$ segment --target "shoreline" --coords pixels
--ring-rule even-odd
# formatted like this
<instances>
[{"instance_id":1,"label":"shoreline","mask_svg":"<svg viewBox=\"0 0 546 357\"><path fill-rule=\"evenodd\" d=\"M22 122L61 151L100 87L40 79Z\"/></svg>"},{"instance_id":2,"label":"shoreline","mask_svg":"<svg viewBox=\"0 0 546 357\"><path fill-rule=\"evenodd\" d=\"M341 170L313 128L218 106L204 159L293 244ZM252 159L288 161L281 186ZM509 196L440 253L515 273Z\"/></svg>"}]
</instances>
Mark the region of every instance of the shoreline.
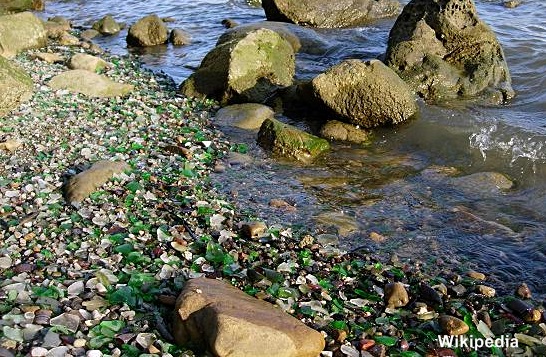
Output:
<instances>
[{"instance_id":1,"label":"shoreline","mask_svg":"<svg viewBox=\"0 0 546 357\"><path fill-rule=\"evenodd\" d=\"M27 53L18 56L17 62L32 74L36 89L33 99L1 120L4 136L21 140L23 146L12 153L2 151L1 217L7 229L3 231L0 301L3 335L0 347L23 355L37 348L78 355L89 350L109 351L111 355L147 353L169 356L185 355L168 341L169 323L166 319L184 279L198 276L221 277L249 293L279 306L326 335L328 355L350 355L359 350L373 355L410 356L424 355L434 347L435 322L440 313L455 315L469 324L473 334L478 333L476 303L493 319L508 314L500 307L505 300L476 293L476 287L488 283L468 276L430 277L418 266L380 261L371 254L356 253L328 256L336 250L304 231L293 232L289 227L271 228L259 239L244 237L236 226L240 216L238 209L212 190L207 178L216 161L228 153L230 145L224 136L212 128L210 118L216 103L190 100L176 95L176 88L168 77L146 71L131 57L101 56L115 65L104 73L114 79L135 85L135 91L126 98L94 99L48 88L44 81L65 69L64 65L43 63L29 58ZM64 175L73 175L99 159L117 159L128 163L133 170L119 176L95 192L77 208L63 202L61 190ZM407 307L385 309L385 284L396 281L403 283L411 298ZM275 272L274 278L256 281L247 278L249 269L261 275L264 268ZM534 324L519 323L508 316L509 323L504 332L512 334ZM442 301L441 307L425 302L423 290ZM64 319L50 320L68 314L79 317L76 329ZM65 55L81 49L49 46ZM543 345L546 327L533 334ZM454 288L460 285L466 290L457 298ZM422 282L435 292L422 288Z\"/></svg>"}]
</instances>

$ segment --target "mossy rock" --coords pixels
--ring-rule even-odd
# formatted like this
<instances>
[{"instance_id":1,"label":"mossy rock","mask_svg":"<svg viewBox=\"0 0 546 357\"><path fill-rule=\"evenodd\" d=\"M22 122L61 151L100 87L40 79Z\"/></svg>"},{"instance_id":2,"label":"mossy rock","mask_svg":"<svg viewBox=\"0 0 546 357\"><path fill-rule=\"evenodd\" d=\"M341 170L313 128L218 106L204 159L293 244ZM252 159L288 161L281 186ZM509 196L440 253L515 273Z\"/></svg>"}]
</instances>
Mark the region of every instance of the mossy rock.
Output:
<instances>
[{"instance_id":1,"label":"mossy rock","mask_svg":"<svg viewBox=\"0 0 546 357\"><path fill-rule=\"evenodd\" d=\"M330 148L329 142L326 140L300 130L293 126L281 122L275 119L266 119L263 123L258 134L258 141L259 145L277 155L304 162L311 161L322 153Z\"/></svg>"},{"instance_id":2,"label":"mossy rock","mask_svg":"<svg viewBox=\"0 0 546 357\"><path fill-rule=\"evenodd\" d=\"M191 97L207 97L219 100L222 104L247 102L258 103L266 102L279 88L289 87L292 83L295 72L295 56L291 45L277 33L271 30L261 28L256 30L248 32L245 36L228 41L219 45L206 55L197 71L181 84L180 90L182 94Z\"/></svg>"},{"instance_id":3,"label":"mossy rock","mask_svg":"<svg viewBox=\"0 0 546 357\"><path fill-rule=\"evenodd\" d=\"M22 69L1 56L0 57L0 116L4 115L11 110L15 108L21 103L31 98L33 91L33 82L30 76Z\"/></svg>"}]
</instances>

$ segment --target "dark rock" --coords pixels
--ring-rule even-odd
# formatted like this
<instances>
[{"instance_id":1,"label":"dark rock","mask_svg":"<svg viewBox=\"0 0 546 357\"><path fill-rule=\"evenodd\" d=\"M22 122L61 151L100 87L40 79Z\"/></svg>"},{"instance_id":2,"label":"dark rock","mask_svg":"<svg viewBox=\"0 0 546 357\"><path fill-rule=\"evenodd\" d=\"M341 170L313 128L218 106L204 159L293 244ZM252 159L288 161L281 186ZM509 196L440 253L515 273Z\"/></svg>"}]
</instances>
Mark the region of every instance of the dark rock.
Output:
<instances>
[{"instance_id":1,"label":"dark rock","mask_svg":"<svg viewBox=\"0 0 546 357\"><path fill-rule=\"evenodd\" d=\"M516 291L516 295L524 299L529 299L533 296L532 295L531 291L526 283L521 283L518 287Z\"/></svg>"},{"instance_id":2,"label":"dark rock","mask_svg":"<svg viewBox=\"0 0 546 357\"><path fill-rule=\"evenodd\" d=\"M480 95L490 101L499 103L514 96L509 73L502 49L493 31L483 22L478 17L473 0L412 0L403 10L390 32L386 57L386 63L397 72L421 96L428 100L435 101L459 97L474 97Z\"/></svg>"},{"instance_id":3,"label":"dark rock","mask_svg":"<svg viewBox=\"0 0 546 357\"><path fill-rule=\"evenodd\" d=\"M278 155L304 162L310 161L325 151L329 149L329 144L326 140L300 130L290 125L280 122L275 119L266 119L263 123L258 134L258 143L264 148Z\"/></svg>"},{"instance_id":4,"label":"dark rock","mask_svg":"<svg viewBox=\"0 0 546 357\"><path fill-rule=\"evenodd\" d=\"M159 45L167 43L168 37L168 29L161 19L156 15L149 15L139 20L129 28L128 34L126 39L128 46L142 47Z\"/></svg>"},{"instance_id":5,"label":"dark rock","mask_svg":"<svg viewBox=\"0 0 546 357\"><path fill-rule=\"evenodd\" d=\"M420 291L419 289L420 294L419 297L426 302L430 302L430 303L438 305L442 305L443 301L441 296L436 290L429 286L424 283L420 285Z\"/></svg>"},{"instance_id":6,"label":"dark rock","mask_svg":"<svg viewBox=\"0 0 546 357\"><path fill-rule=\"evenodd\" d=\"M359 60L346 60L314 78L310 84L312 93L317 102L326 107L344 121L357 125L363 128L370 128L386 124L396 124L406 120L417 113L417 107L414 96L410 88L390 69L377 59L364 62Z\"/></svg>"},{"instance_id":7,"label":"dark rock","mask_svg":"<svg viewBox=\"0 0 546 357\"><path fill-rule=\"evenodd\" d=\"M462 297L467 291L467 290L463 285L459 284L458 285L452 286L449 287L449 291L455 296L458 297Z\"/></svg>"},{"instance_id":8,"label":"dark rock","mask_svg":"<svg viewBox=\"0 0 546 357\"><path fill-rule=\"evenodd\" d=\"M265 11L267 19L274 21L292 22L300 25L316 27L333 28L359 26L370 22L376 19L394 16L398 14L400 10L400 3L395 0L339 0L335 1L327 0L262 0L262 6Z\"/></svg>"},{"instance_id":9,"label":"dark rock","mask_svg":"<svg viewBox=\"0 0 546 357\"><path fill-rule=\"evenodd\" d=\"M170 42L175 46L180 46L189 44L191 42L190 37L188 33L181 29L173 29L170 33L169 38L169 42Z\"/></svg>"},{"instance_id":10,"label":"dark rock","mask_svg":"<svg viewBox=\"0 0 546 357\"><path fill-rule=\"evenodd\" d=\"M180 90L182 94L192 97L209 97L219 100L222 104L242 102L262 103L272 96L279 89L291 85L295 71L295 58L293 50L289 43L275 32L267 29L258 29L247 33L243 38L237 38L219 45L206 55L197 71L181 84Z\"/></svg>"}]
</instances>

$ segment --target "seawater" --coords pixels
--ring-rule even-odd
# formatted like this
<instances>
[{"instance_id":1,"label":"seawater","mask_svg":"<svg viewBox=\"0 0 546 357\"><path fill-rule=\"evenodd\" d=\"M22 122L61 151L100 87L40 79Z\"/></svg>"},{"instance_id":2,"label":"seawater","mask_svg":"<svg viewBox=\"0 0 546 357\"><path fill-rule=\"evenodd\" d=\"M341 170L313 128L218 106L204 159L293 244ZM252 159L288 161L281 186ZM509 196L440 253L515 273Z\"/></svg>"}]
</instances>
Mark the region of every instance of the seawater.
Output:
<instances>
[{"instance_id":1,"label":"seawater","mask_svg":"<svg viewBox=\"0 0 546 357\"><path fill-rule=\"evenodd\" d=\"M511 290L519 281L527 281L538 296L546 297L546 121L546 3L541 0L527 0L515 9L503 8L501 0L476 0L478 13L495 31L504 49L517 95L510 103L496 108L465 103L437 106L420 103L421 113L418 119L390 129L376 131L373 144L363 147L336 143L329 157L310 167L269 160L253 143L253 136L242 133L228 133L249 144L251 152L259 157L258 163L243 171L236 170L215 179L217 186L227 194L237 192L233 197L242 207L258 213L270 222L287 222L295 225L316 227L317 232L328 232L324 217L352 227L341 239L347 249L360 248L386 253L395 253L405 258L454 267L464 265L490 273L492 282L502 289ZM40 16L62 15L72 20L76 26L88 27L107 13L129 25L142 16L153 13L176 20L168 26L186 29L193 37L190 45L176 48L169 45L137 50L125 48L125 31L117 36L96 38L95 42L112 52L120 54L131 52L138 54L146 66L153 70L166 72L178 82L188 77L224 31L220 21L229 18L241 24L265 20L263 9L242 0L200 0L179 2L145 1L54 0L47 3L47 9ZM388 34L394 19L377 22L365 27L349 29L316 29L332 46L330 51L319 56L298 55L298 79L310 78L345 58L375 59L385 51ZM514 180L515 187L505 192L480 181L448 178L444 171L460 176L490 172L503 173ZM287 212L269 207L268 203L271 198L283 198L296 207L296 212ZM378 244L368 238L371 232L380 233L386 240Z\"/></svg>"}]
</instances>

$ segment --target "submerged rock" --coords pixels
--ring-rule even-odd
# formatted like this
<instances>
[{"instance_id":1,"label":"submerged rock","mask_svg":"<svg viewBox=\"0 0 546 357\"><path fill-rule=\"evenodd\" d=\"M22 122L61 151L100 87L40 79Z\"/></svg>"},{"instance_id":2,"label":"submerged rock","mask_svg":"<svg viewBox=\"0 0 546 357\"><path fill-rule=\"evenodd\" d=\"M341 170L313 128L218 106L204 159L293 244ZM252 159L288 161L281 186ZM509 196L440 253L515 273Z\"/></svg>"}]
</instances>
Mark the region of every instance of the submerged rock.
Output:
<instances>
[{"instance_id":1,"label":"submerged rock","mask_svg":"<svg viewBox=\"0 0 546 357\"><path fill-rule=\"evenodd\" d=\"M121 31L121 27L119 23L115 21L115 19L110 15L106 15L101 19L93 24L92 28L100 33L100 34L105 35L114 35L120 32Z\"/></svg>"},{"instance_id":2,"label":"submerged rock","mask_svg":"<svg viewBox=\"0 0 546 357\"><path fill-rule=\"evenodd\" d=\"M186 344L190 341L208 350L218 357L228 356L235 357L250 356L259 357L317 357L323 349L325 344L322 334L306 326L302 322L278 309L266 302L252 297L224 282L217 280L202 278L189 280L177 301L173 326L175 341L180 344Z\"/></svg>"},{"instance_id":3,"label":"submerged rock","mask_svg":"<svg viewBox=\"0 0 546 357\"><path fill-rule=\"evenodd\" d=\"M2 0L0 3L0 15L5 14L22 12L30 10L44 11L44 0Z\"/></svg>"},{"instance_id":4,"label":"submerged rock","mask_svg":"<svg viewBox=\"0 0 546 357\"><path fill-rule=\"evenodd\" d=\"M46 30L41 20L33 14L29 12L25 12L16 14L0 16L0 56L11 57L24 50L45 47L47 43L47 35Z\"/></svg>"},{"instance_id":5,"label":"submerged rock","mask_svg":"<svg viewBox=\"0 0 546 357\"><path fill-rule=\"evenodd\" d=\"M274 114L273 110L269 107L261 104L253 103L246 103L242 104L237 104L228 106L221 109L216 113L215 121L222 125L230 125L241 129L252 130L259 129L265 120L273 118Z\"/></svg>"},{"instance_id":6,"label":"submerged rock","mask_svg":"<svg viewBox=\"0 0 546 357\"><path fill-rule=\"evenodd\" d=\"M366 142L370 137L370 133L355 126L351 124L345 123L335 120L331 120L322 126L320 133L321 136L330 140L335 140L352 142L360 144Z\"/></svg>"},{"instance_id":7,"label":"submerged rock","mask_svg":"<svg viewBox=\"0 0 546 357\"><path fill-rule=\"evenodd\" d=\"M194 97L209 97L219 100L222 104L238 102L263 102L275 93L278 89L291 85L295 71L295 58L293 49L288 42L275 32L267 29L258 29L249 32L240 38L235 38L219 45L206 55L201 64L199 69L181 84L180 90L183 95Z\"/></svg>"},{"instance_id":8,"label":"submerged rock","mask_svg":"<svg viewBox=\"0 0 546 357\"><path fill-rule=\"evenodd\" d=\"M311 160L330 148L329 144L326 140L305 132L287 124L285 124L275 119L266 119L263 123L258 134L258 143L264 148L271 151L275 154L300 161L306 162Z\"/></svg>"},{"instance_id":9,"label":"submerged rock","mask_svg":"<svg viewBox=\"0 0 546 357\"><path fill-rule=\"evenodd\" d=\"M333 28L359 26L370 22L376 19L394 16L398 14L400 10L400 3L396 0L339 0L335 1L327 0L262 0L262 5L264 9L268 20L290 22L300 25L316 27Z\"/></svg>"},{"instance_id":10,"label":"submerged rock","mask_svg":"<svg viewBox=\"0 0 546 357\"><path fill-rule=\"evenodd\" d=\"M126 40L129 46L142 47L159 45L167 43L168 38L168 29L162 20L156 15L149 15L139 20L129 28Z\"/></svg>"},{"instance_id":11,"label":"submerged rock","mask_svg":"<svg viewBox=\"0 0 546 357\"><path fill-rule=\"evenodd\" d=\"M408 119L418 111L414 96L411 90L399 76L377 59L365 62L353 59L344 61L314 78L310 83L312 94L315 99L345 121L366 128L370 128L386 124L396 124Z\"/></svg>"},{"instance_id":12,"label":"submerged rock","mask_svg":"<svg viewBox=\"0 0 546 357\"><path fill-rule=\"evenodd\" d=\"M188 44L191 42L190 37L190 35L185 31L181 29L173 29L170 33L169 38L169 42L170 42L175 46L180 46Z\"/></svg>"},{"instance_id":13,"label":"submerged rock","mask_svg":"<svg viewBox=\"0 0 546 357\"><path fill-rule=\"evenodd\" d=\"M129 169L129 165L124 162L106 160L97 162L91 166L88 170L82 172L70 178L64 188L65 197L67 202L80 202L105 183L112 178L114 174L117 174Z\"/></svg>"},{"instance_id":14,"label":"submerged rock","mask_svg":"<svg viewBox=\"0 0 546 357\"><path fill-rule=\"evenodd\" d=\"M508 69L501 46L492 30L479 19L473 0L412 0L403 10L390 32L385 62L398 73L421 96L427 100L435 101L458 97L470 97L482 95L498 103L514 96Z\"/></svg>"},{"instance_id":15,"label":"submerged rock","mask_svg":"<svg viewBox=\"0 0 546 357\"><path fill-rule=\"evenodd\" d=\"M22 69L0 55L0 117L16 107L21 103L30 99L33 93L33 83L31 77Z\"/></svg>"},{"instance_id":16,"label":"submerged rock","mask_svg":"<svg viewBox=\"0 0 546 357\"><path fill-rule=\"evenodd\" d=\"M81 69L77 69L64 72L52 78L48 83L51 88L56 89L65 89L92 97L109 97L122 96L126 95L133 90L133 86L128 84L114 82L107 77Z\"/></svg>"}]
</instances>

